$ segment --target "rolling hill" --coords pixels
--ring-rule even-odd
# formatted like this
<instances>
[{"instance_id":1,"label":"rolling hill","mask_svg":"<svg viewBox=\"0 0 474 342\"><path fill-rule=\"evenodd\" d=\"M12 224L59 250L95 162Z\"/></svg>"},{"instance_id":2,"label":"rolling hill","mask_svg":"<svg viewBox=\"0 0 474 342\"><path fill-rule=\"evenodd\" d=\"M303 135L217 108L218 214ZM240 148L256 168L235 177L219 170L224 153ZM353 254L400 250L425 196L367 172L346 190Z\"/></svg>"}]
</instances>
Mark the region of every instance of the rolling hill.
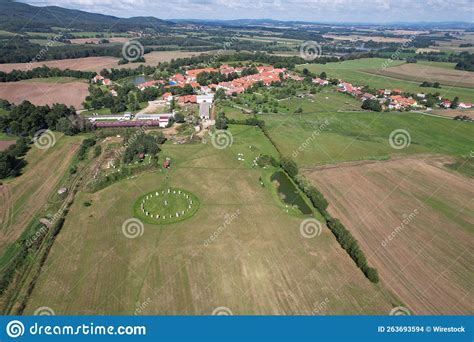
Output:
<instances>
[{"instance_id":1,"label":"rolling hill","mask_svg":"<svg viewBox=\"0 0 474 342\"><path fill-rule=\"evenodd\" d=\"M121 32L133 30L142 30L147 29L162 30L174 23L152 17L143 17L121 18L113 16L92 13L53 6L39 7L17 2L10 0L0 0L0 30L4 30L14 32L50 32L52 27L65 27L72 30L83 30L86 26L88 31L108 31Z\"/></svg>"}]
</instances>

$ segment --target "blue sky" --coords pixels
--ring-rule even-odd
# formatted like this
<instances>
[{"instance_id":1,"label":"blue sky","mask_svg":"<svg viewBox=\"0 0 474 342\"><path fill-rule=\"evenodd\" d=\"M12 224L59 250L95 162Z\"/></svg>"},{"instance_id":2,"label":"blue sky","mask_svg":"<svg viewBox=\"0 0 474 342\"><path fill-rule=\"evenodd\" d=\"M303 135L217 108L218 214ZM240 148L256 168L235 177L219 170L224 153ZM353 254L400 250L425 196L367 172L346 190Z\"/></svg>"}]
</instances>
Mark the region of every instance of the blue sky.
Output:
<instances>
[{"instance_id":1,"label":"blue sky","mask_svg":"<svg viewBox=\"0 0 474 342\"><path fill-rule=\"evenodd\" d=\"M328 22L387 22L402 21L406 22L429 21L461 21L474 22L474 0L286 0L181 0L36 0L21 0L25 2L36 6L53 5L124 17L137 16L154 16L158 18L169 19L173 18L180 19L184 18L211 19L267 18L283 20L298 20Z\"/></svg>"}]
</instances>

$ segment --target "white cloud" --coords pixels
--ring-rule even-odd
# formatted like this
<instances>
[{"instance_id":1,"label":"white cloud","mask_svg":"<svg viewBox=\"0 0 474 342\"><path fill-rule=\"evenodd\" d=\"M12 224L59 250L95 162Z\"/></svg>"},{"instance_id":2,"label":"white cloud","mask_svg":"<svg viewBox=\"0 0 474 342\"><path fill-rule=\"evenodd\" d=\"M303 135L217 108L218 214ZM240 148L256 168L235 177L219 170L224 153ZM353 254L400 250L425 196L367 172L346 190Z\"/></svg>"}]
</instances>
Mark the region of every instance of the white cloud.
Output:
<instances>
[{"instance_id":1,"label":"white cloud","mask_svg":"<svg viewBox=\"0 0 474 342\"><path fill-rule=\"evenodd\" d=\"M141 15L152 16L166 19L177 18L220 19L255 18L268 18L286 20L372 22L415 21L472 21L474 13L472 0L285 0L176 0L172 1L158 0L22 0L30 4L39 6L52 5L126 17Z\"/></svg>"}]
</instances>

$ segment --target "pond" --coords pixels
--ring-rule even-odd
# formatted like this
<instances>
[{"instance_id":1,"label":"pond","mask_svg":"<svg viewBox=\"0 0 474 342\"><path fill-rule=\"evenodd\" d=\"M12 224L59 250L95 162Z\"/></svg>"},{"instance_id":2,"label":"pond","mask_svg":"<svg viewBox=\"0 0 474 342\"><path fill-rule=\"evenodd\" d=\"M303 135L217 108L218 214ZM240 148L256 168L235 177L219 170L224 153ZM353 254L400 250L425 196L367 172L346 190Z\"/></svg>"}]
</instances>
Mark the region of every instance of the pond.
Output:
<instances>
[{"instance_id":1,"label":"pond","mask_svg":"<svg viewBox=\"0 0 474 342\"><path fill-rule=\"evenodd\" d=\"M144 76L137 76L131 79L128 81L136 86L145 82L149 80Z\"/></svg>"},{"instance_id":2,"label":"pond","mask_svg":"<svg viewBox=\"0 0 474 342\"><path fill-rule=\"evenodd\" d=\"M282 171L276 171L271 177L271 181L277 183L277 188L278 192L284 203L290 206L296 206L303 214L308 215L312 213L312 210L304 200L296 187L287 175Z\"/></svg>"}]
</instances>

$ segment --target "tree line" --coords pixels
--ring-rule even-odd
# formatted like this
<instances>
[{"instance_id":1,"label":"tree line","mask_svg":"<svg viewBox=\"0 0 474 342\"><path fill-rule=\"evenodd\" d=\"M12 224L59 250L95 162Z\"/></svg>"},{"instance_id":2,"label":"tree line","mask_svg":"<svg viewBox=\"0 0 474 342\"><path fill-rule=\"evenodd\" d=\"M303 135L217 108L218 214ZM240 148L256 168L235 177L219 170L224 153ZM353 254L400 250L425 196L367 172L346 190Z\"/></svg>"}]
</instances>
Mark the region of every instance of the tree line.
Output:
<instances>
[{"instance_id":1,"label":"tree line","mask_svg":"<svg viewBox=\"0 0 474 342\"><path fill-rule=\"evenodd\" d=\"M16 143L12 145L5 151L0 152L0 179L17 176L21 174L21 170L26 164L22 158L28 150L34 138L39 134L41 130L49 129L59 131L69 135L73 135L85 131L89 131L93 128L89 121L81 116L76 114L74 107L68 107L63 104L55 104L52 106L36 106L27 101L17 106L13 106L5 100L0 100L1 108L9 108L5 115L0 116L0 131L18 137Z\"/></svg>"},{"instance_id":2,"label":"tree line","mask_svg":"<svg viewBox=\"0 0 474 342\"><path fill-rule=\"evenodd\" d=\"M95 76L95 72L73 70L67 69L50 68L46 66L42 66L29 70L14 70L8 73L0 71L0 82L12 82L29 79L38 78L63 77L70 77L90 80Z\"/></svg>"}]
</instances>

